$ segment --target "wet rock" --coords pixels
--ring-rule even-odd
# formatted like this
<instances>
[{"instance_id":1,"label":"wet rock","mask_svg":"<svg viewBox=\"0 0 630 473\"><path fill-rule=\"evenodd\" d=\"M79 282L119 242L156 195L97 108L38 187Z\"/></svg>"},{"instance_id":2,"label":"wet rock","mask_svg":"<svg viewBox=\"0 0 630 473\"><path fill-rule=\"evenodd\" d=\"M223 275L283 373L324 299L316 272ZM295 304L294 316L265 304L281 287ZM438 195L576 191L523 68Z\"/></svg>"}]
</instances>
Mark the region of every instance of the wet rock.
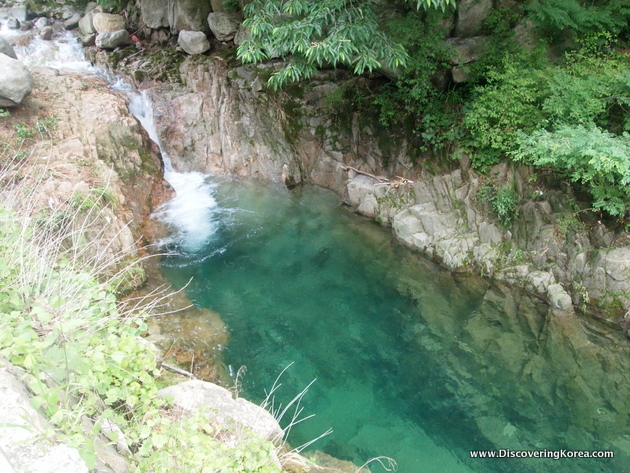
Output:
<instances>
[{"instance_id":1,"label":"wet rock","mask_svg":"<svg viewBox=\"0 0 630 473\"><path fill-rule=\"evenodd\" d=\"M457 2L457 20L455 34L456 36L467 37L478 35L481 31L482 24L489 16L492 11L493 0L461 0Z\"/></svg>"},{"instance_id":2,"label":"wet rock","mask_svg":"<svg viewBox=\"0 0 630 473\"><path fill-rule=\"evenodd\" d=\"M9 18L7 21L7 28L15 30L20 29L20 21L15 18Z\"/></svg>"},{"instance_id":3,"label":"wet rock","mask_svg":"<svg viewBox=\"0 0 630 473\"><path fill-rule=\"evenodd\" d=\"M48 18L44 17L39 17L34 23L34 27L41 30L42 29L47 26L48 26L49 21Z\"/></svg>"},{"instance_id":4,"label":"wet rock","mask_svg":"<svg viewBox=\"0 0 630 473\"><path fill-rule=\"evenodd\" d=\"M13 59L17 60L17 56L13 48L10 43L0 36L0 54L3 54Z\"/></svg>"},{"instance_id":5,"label":"wet rock","mask_svg":"<svg viewBox=\"0 0 630 473\"><path fill-rule=\"evenodd\" d=\"M31 21L25 20L27 21L20 22L20 30L23 31L28 31L32 29L33 28L33 24Z\"/></svg>"},{"instance_id":6,"label":"wet rock","mask_svg":"<svg viewBox=\"0 0 630 473\"><path fill-rule=\"evenodd\" d=\"M33 87L33 79L30 72L27 67L17 60L10 57L4 54L0 54L0 70L4 71L0 77L0 106L7 107L11 107L20 104L25 97L30 93Z\"/></svg>"},{"instance_id":7,"label":"wet rock","mask_svg":"<svg viewBox=\"0 0 630 473\"><path fill-rule=\"evenodd\" d=\"M75 6L71 5L64 5L62 8L61 19L65 21L74 16L75 14L80 13Z\"/></svg>"},{"instance_id":8,"label":"wet rock","mask_svg":"<svg viewBox=\"0 0 630 473\"><path fill-rule=\"evenodd\" d=\"M188 55L202 54L210 49L210 44L205 34L200 31L180 31L178 38L178 44Z\"/></svg>"},{"instance_id":9,"label":"wet rock","mask_svg":"<svg viewBox=\"0 0 630 473\"><path fill-rule=\"evenodd\" d=\"M210 29L217 39L224 42L232 40L235 36L239 28L240 23L236 17L228 13L210 13L207 18Z\"/></svg>"},{"instance_id":10,"label":"wet rock","mask_svg":"<svg viewBox=\"0 0 630 473\"><path fill-rule=\"evenodd\" d=\"M131 44L131 38L129 34L126 30L120 30L112 32L104 32L100 33L96 36L95 41L96 46L102 49L114 49L120 47L127 46Z\"/></svg>"},{"instance_id":11,"label":"wet rock","mask_svg":"<svg viewBox=\"0 0 630 473\"><path fill-rule=\"evenodd\" d=\"M49 26L47 26L42 29L40 33L40 37L44 40L48 41L51 40L53 35L54 31L53 27Z\"/></svg>"},{"instance_id":12,"label":"wet rock","mask_svg":"<svg viewBox=\"0 0 630 473\"><path fill-rule=\"evenodd\" d=\"M79 24L83 16L82 14L77 12L72 16L64 21L64 27L69 30L75 29L79 27Z\"/></svg>"},{"instance_id":13,"label":"wet rock","mask_svg":"<svg viewBox=\"0 0 630 473\"><path fill-rule=\"evenodd\" d=\"M280 441L284 433L272 415L264 409L242 398L234 399L232 393L226 389L211 383L196 380L192 380L162 389L158 393L159 398L173 398L174 405L180 407L193 415L211 411L216 412L216 419L219 424L224 425L231 421L244 426L265 438L274 441Z\"/></svg>"},{"instance_id":14,"label":"wet rock","mask_svg":"<svg viewBox=\"0 0 630 473\"><path fill-rule=\"evenodd\" d=\"M94 14L92 21L93 26L96 32L99 33L109 32L111 33L126 29L125 28L125 19L121 15L102 13L103 12Z\"/></svg>"}]
</instances>

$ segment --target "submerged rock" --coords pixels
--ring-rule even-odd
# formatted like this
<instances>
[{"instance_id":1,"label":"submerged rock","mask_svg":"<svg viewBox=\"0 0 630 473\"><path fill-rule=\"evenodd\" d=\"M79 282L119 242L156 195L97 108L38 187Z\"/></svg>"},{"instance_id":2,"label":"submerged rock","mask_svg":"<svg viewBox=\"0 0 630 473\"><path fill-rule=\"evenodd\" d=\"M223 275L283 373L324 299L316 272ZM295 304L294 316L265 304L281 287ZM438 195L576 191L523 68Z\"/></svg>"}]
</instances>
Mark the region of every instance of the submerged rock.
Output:
<instances>
[{"instance_id":1,"label":"submerged rock","mask_svg":"<svg viewBox=\"0 0 630 473\"><path fill-rule=\"evenodd\" d=\"M4 71L0 77L0 106L7 107L11 107L20 104L25 97L31 92L33 85L33 78L28 68L19 61L4 54L0 54L0 70Z\"/></svg>"}]
</instances>

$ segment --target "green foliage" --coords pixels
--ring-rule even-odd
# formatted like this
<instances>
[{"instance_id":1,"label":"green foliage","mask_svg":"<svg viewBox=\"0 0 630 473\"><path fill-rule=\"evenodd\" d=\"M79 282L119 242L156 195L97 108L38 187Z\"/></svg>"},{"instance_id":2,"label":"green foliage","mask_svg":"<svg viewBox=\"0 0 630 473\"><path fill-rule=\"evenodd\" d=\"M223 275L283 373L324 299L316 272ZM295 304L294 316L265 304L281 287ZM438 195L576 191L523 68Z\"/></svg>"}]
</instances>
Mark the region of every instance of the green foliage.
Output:
<instances>
[{"instance_id":1,"label":"green foliage","mask_svg":"<svg viewBox=\"0 0 630 473\"><path fill-rule=\"evenodd\" d=\"M622 217L628 215L630 207L630 136L626 132L618 136L595 127L573 126L565 125L552 132L540 130L529 135L521 134L520 147L513 155L516 160L539 166L546 166L557 170L572 182L582 184L594 197L593 207L601 209L611 215Z\"/></svg>"},{"instance_id":2,"label":"green foliage","mask_svg":"<svg viewBox=\"0 0 630 473\"><path fill-rule=\"evenodd\" d=\"M3 110L5 109L0 108L0 118L2 118L9 117L10 115L9 111Z\"/></svg>"},{"instance_id":3,"label":"green foliage","mask_svg":"<svg viewBox=\"0 0 630 473\"><path fill-rule=\"evenodd\" d=\"M468 131L470 143L477 149L471 156L474 166L482 168L498 163L505 154L514 151L518 145L519 132L530 132L547 124L541 105L549 93L547 82L548 72L547 67L527 67L527 57L521 58L505 58L501 69L491 70L488 75L488 84L476 87L474 97L469 103L465 112L463 123Z\"/></svg>"},{"instance_id":4,"label":"green foliage","mask_svg":"<svg viewBox=\"0 0 630 473\"><path fill-rule=\"evenodd\" d=\"M29 138L32 138L34 135L33 131L26 125L21 123L18 123L14 124L14 129L17 136L19 140L23 141Z\"/></svg>"},{"instance_id":5,"label":"green foliage","mask_svg":"<svg viewBox=\"0 0 630 473\"><path fill-rule=\"evenodd\" d=\"M623 0L603 0L588 2L581 2L577 0L533 0L527 7L531 17L537 25L557 39L561 32L567 30L577 35L583 35L606 30L618 34L627 27L627 23L630 16L630 6Z\"/></svg>"},{"instance_id":6,"label":"green foliage","mask_svg":"<svg viewBox=\"0 0 630 473\"><path fill-rule=\"evenodd\" d=\"M129 460L137 472L169 472L176 471L281 473L272 456L273 445L241 427L219 424L208 416L178 418L170 412L166 403L157 398L158 385L156 378L159 374L153 349L148 345L139 342L138 337L148 329L142 314L120 313L115 296L109 288L112 281L99 281L100 270L81 263L72 247L66 248L63 243L69 236L54 226L33 226L30 219L0 207L0 355L26 371L25 379L34 395L31 403L48 416L55 429L54 438L77 448L91 470L95 465L94 442L95 433L85 430L83 419L92 419L97 424L112 422L121 429L132 456ZM224 440L235 438L236 442L229 446Z\"/></svg>"},{"instance_id":7,"label":"green foliage","mask_svg":"<svg viewBox=\"0 0 630 473\"><path fill-rule=\"evenodd\" d=\"M507 227L512 224L518 214L518 204L519 202L518 195L512 187L506 186L498 187L495 183L487 181L480 187L477 196L490 204L495 215L502 224Z\"/></svg>"},{"instance_id":8,"label":"green foliage","mask_svg":"<svg viewBox=\"0 0 630 473\"><path fill-rule=\"evenodd\" d=\"M406 64L408 56L402 46L393 42L380 30L372 1L330 0L325 1L289 0L254 0L245 7L244 12L247 18L243 24L250 29L251 38L241 43L238 49L238 58L242 61L255 63L276 57L287 60L288 64L271 76L269 83L273 89L277 89L287 84L311 77L317 68L345 66L351 68L356 75L383 67L397 68ZM452 0L414 0L413 5L429 7L449 5Z\"/></svg>"}]
</instances>

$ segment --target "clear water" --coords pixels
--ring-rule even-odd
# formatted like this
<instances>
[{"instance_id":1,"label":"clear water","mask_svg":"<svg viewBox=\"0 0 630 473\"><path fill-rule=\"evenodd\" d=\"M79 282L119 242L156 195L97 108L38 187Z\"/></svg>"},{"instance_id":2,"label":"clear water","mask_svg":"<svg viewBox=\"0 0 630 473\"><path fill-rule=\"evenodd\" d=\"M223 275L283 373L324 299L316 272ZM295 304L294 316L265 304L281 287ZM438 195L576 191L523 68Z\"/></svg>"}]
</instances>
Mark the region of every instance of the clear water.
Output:
<instances>
[{"instance_id":1,"label":"clear water","mask_svg":"<svg viewBox=\"0 0 630 473\"><path fill-rule=\"evenodd\" d=\"M261 402L281 371L292 364L284 374L274 403L286 403L316 378L302 402L304 413L315 417L292 427L288 441L296 447L332 428L334 432L311 447L360 465L371 457L383 455L396 459L400 473L433 472L623 472L630 463L622 450L630 445L626 377L630 370L627 343L603 330L583 327L577 320L551 318L546 305L521 293L479 279L451 274L394 242L389 231L338 206L338 197L318 188L290 190L266 185L229 181L210 187L217 204L210 220L215 229L204 246L192 251L185 241L170 248L181 253L163 260L163 271L174 286L181 287L193 279L186 292L195 304L218 312L231 331L231 340L224 356L234 372L243 364L249 368L243 380L244 397ZM470 449L615 449L615 460L530 459L470 460ZM371 470L381 472L383 468L374 464Z\"/></svg>"}]
</instances>

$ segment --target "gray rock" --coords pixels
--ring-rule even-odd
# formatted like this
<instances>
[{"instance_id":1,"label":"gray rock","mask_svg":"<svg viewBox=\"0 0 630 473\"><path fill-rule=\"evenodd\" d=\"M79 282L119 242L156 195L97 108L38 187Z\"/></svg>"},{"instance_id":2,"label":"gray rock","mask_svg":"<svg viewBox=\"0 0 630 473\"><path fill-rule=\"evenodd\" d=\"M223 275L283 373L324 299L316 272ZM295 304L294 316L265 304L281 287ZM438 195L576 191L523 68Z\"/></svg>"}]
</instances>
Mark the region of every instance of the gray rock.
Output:
<instances>
[{"instance_id":1,"label":"gray rock","mask_svg":"<svg viewBox=\"0 0 630 473\"><path fill-rule=\"evenodd\" d=\"M64 27L69 30L78 28L80 22L83 17L81 13L77 12L72 16L64 21Z\"/></svg>"},{"instance_id":2,"label":"gray rock","mask_svg":"<svg viewBox=\"0 0 630 473\"><path fill-rule=\"evenodd\" d=\"M126 30L120 30L112 32L104 32L100 33L96 36L95 41L96 46L102 49L114 49L120 47L127 46L131 44L131 38L129 34Z\"/></svg>"},{"instance_id":3,"label":"gray rock","mask_svg":"<svg viewBox=\"0 0 630 473\"><path fill-rule=\"evenodd\" d=\"M202 54L210 49L210 44L205 34L200 31L185 31L180 31L178 38L178 44L188 55Z\"/></svg>"},{"instance_id":4,"label":"gray rock","mask_svg":"<svg viewBox=\"0 0 630 473\"><path fill-rule=\"evenodd\" d=\"M17 59L16 53L10 43L0 36L0 53L14 59Z\"/></svg>"},{"instance_id":5,"label":"gray rock","mask_svg":"<svg viewBox=\"0 0 630 473\"><path fill-rule=\"evenodd\" d=\"M527 280L529 288L539 293L543 294L547 293L548 289L550 285L555 283L555 279L552 273L545 271L531 271L527 276Z\"/></svg>"},{"instance_id":6,"label":"gray rock","mask_svg":"<svg viewBox=\"0 0 630 473\"><path fill-rule=\"evenodd\" d=\"M477 36L478 37L464 38L451 38L445 41L446 45L453 48L449 61L451 65L456 66L473 62L479 59L485 51L487 46L487 37Z\"/></svg>"},{"instance_id":7,"label":"gray rock","mask_svg":"<svg viewBox=\"0 0 630 473\"><path fill-rule=\"evenodd\" d=\"M181 0L174 2L167 0L140 0L141 19L149 28L156 29L166 27L170 27L173 33L184 30L209 32L206 20L207 15L213 10L209 1L189 0Z\"/></svg>"},{"instance_id":8,"label":"gray rock","mask_svg":"<svg viewBox=\"0 0 630 473\"><path fill-rule=\"evenodd\" d=\"M249 28L245 26L241 25L240 26L234 37L234 41L235 45L239 46L242 42L251 38L251 32Z\"/></svg>"},{"instance_id":9,"label":"gray rock","mask_svg":"<svg viewBox=\"0 0 630 473\"><path fill-rule=\"evenodd\" d=\"M557 309L564 310L569 309L572 305L572 300L570 296L564 289L561 284L550 284L547 291L547 296L552 306Z\"/></svg>"},{"instance_id":10,"label":"gray rock","mask_svg":"<svg viewBox=\"0 0 630 473\"><path fill-rule=\"evenodd\" d=\"M42 29L47 26L48 26L49 22L48 18L44 17L39 17L38 19L34 21L34 27L41 30Z\"/></svg>"},{"instance_id":11,"label":"gray rock","mask_svg":"<svg viewBox=\"0 0 630 473\"><path fill-rule=\"evenodd\" d=\"M232 40L235 36L240 26L240 22L232 15L228 13L210 13L207 18L210 29L217 39L223 42Z\"/></svg>"},{"instance_id":12,"label":"gray rock","mask_svg":"<svg viewBox=\"0 0 630 473\"><path fill-rule=\"evenodd\" d=\"M12 17L20 21L21 22L26 21L27 17L27 7L23 5L19 5L11 8L9 12Z\"/></svg>"},{"instance_id":13,"label":"gray rock","mask_svg":"<svg viewBox=\"0 0 630 473\"><path fill-rule=\"evenodd\" d=\"M18 105L31 92L33 85L33 78L28 68L19 61L4 54L0 54L0 70L4 72L0 76L0 106L7 107Z\"/></svg>"},{"instance_id":14,"label":"gray rock","mask_svg":"<svg viewBox=\"0 0 630 473\"><path fill-rule=\"evenodd\" d=\"M99 12L95 14L92 19L92 23L94 28L97 33L114 32L125 29L125 19L121 15L111 14Z\"/></svg>"},{"instance_id":15,"label":"gray rock","mask_svg":"<svg viewBox=\"0 0 630 473\"><path fill-rule=\"evenodd\" d=\"M82 37L81 40L81 44L86 47L95 45L96 35L97 34L93 33Z\"/></svg>"},{"instance_id":16,"label":"gray rock","mask_svg":"<svg viewBox=\"0 0 630 473\"><path fill-rule=\"evenodd\" d=\"M71 5L64 5L62 9L61 18L64 21L70 18L79 12L75 6Z\"/></svg>"},{"instance_id":17,"label":"gray rock","mask_svg":"<svg viewBox=\"0 0 630 473\"><path fill-rule=\"evenodd\" d=\"M396 232L397 237L409 244L413 246L413 235L417 233L423 233L424 229L422 224L419 219L412 215L410 211L404 210L394 216L393 227L395 234Z\"/></svg>"},{"instance_id":18,"label":"gray rock","mask_svg":"<svg viewBox=\"0 0 630 473\"><path fill-rule=\"evenodd\" d=\"M470 75L468 71L465 67L455 66L451 69L451 73L452 77L454 83L463 83L467 81Z\"/></svg>"},{"instance_id":19,"label":"gray rock","mask_svg":"<svg viewBox=\"0 0 630 473\"><path fill-rule=\"evenodd\" d=\"M87 35L91 34L96 33L93 23L93 18L96 14L102 12L102 7L98 6L86 13L83 17L79 22L79 30L82 35Z\"/></svg>"},{"instance_id":20,"label":"gray rock","mask_svg":"<svg viewBox=\"0 0 630 473\"><path fill-rule=\"evenodd\" d=\"M15 18L9 18L7 21L7 28L10 29L17 30L15 29L20 29L20 21Z\"/></svg>"},{"instance_id":21,"label":"gray rock","mask_svg":"<svg viewBox=\"0 0 630 473\"><path fill-rule=\"evenodd\" d=\"M455 33L456 36L467 37L479 35L483 21L486 20L492 11L493 0L459 0L457 3L457 21Z\"/></svg>"},{"instance_id":22,"label":"gray rock","mask_svg":"<svg viewBox=\"0 0 630 473\"><path fill-rule=\"evenodd\" d=\"M86 15L99 7L98 3L96 2L88 2L85 8L84 12Z\"/></svg>"},{"instance_id":23,"label":"gray rock","mask_svg":"<svg viewBox=\"0 0 630 473\"><path fill-rule=\"evenodd\" d=\"M27 31L33 28L33 23L30 21L27 20L25 21L20 22L20 30L23 31Z\"/></svg>"},{"instance_id":24,"label":"gray rock","mask_svg":"<svg viewBox=\"0 0 630 473\"><path fill-rule=\"evenodd\" d=\"M174 404L193 414L203 414L205 410L215 411L217 421L221 424L231 421L246 427L265 438L274 441L278 441L282 439L284 433L275 418L263 408L241 398L233 399L231 391L211 383L197 380L193 380L165 388L158 392L158 398L173 398Z\"/></svg>"},{"instance_id":25,"label":"gray rock","mask_svg":"<svg viewBox=\"0 0 630 473\"><path fill-rule=\"evenodd\" d=\"M48 41L51 40L53 35L54 31L53 27L49 26L47 26L42 29L40 33L40 37L44 40Z\"/></svg>"}]
</instances>

